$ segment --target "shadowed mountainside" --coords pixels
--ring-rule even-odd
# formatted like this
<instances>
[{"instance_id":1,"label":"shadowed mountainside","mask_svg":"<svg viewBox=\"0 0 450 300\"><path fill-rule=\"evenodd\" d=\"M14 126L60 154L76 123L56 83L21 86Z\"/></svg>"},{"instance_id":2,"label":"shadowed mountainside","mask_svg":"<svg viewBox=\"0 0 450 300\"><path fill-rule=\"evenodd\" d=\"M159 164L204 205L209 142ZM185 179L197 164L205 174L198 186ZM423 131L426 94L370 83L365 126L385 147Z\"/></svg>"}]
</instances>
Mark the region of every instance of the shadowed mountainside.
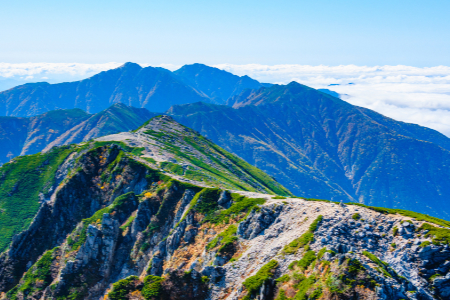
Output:
<instances>
[{"instance_id":1,"label":"shadowed mountainside","mask_svg":"<svg viewBox=\"0 0 450 300\"><path fill-rule=\"evenodd\" d=\"M195 129L229 151L234 153L271 175L297 195L317 198L360 202L370 205L397 208L412 209L438 216L450 218L450 186L447 182L450 178L450 140L436 131L416 125L395 121L370 110L354 106L339 99L294 82L284 86L277 85L257 90L248 90L230 99L233 107L197 103L172 107L168 113L181 123Z\"/></svg>"}]
</instances>

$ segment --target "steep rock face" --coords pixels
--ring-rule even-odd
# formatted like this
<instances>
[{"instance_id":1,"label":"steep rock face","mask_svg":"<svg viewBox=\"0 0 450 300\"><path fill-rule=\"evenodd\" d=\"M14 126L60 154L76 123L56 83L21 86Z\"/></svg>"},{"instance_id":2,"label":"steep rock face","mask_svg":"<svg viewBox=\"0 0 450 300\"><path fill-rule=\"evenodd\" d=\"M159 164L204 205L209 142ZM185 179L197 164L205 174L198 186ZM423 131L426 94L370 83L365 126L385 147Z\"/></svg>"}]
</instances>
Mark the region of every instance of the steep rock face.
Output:
<instances>
[{"instance_id":1,"label":"steep rock face","mask_svg":"<svg viewBox=\"0 0 450 300\"><path fill-rule=\"evenodd\" d=\"M426 223L405 217L381 214L377 212L355 206L341 206L330 203L310 202L299 200L284 200L284 202L271 201L262 207L270 208L281 206L281 212L275 221L261 234L256 236L240 236L239 243L245 246L245 252L236 260L223 266L225 275L219 283L211 287L210 299L239 299L248 292L259 299L272 299L272 294L282 299L281 294L291 297L303 295L309 299L335 299L444 299L449 291L447 275L448 271L447 262L450 258L450 252L447 242L437 246L432 245L426 230ZM278 280L261 281L255 288L255 283L266 266L271 266L266 271L272 270L271 277ZM266 226L261 213L259 218L247 218L246 222L252 227ZM449 234L449 229L441 229Z\"/></svg>"},{"instance_id":2,"label":"steep rock face","mask_svg":"<svg viewBox=\"0 0 450 300\"><path fill-rule=\"evenodd\" d=\"M243 92L240 96L233 97L234 109L224 106L199 103L173 107L167 112L179 122L196 130L227 150L236 154L271 175L296 194L313 198L352 201L378 206L419 210L436 216L449 217L450 207L446 200L450 195L448 181L450 174L446 166L450 165L449 139L436 131L415 125L395 121L369 110L353 106L341 100L297 83L292 83L286 86L276 86Z\"/></svg>"},{"instance_id":3,"label":"steep rock face","mask_svg":"<svg viewBox=\"0 0 450 300\"><path fill-rule=\"evenodd\" d=\"M120 103L114 105L98 114L90 115L79 109L75 109L51 111L38 116L28 118L0 117L0 143L4 146L0 150L0 163L4 163L17 156L37 153L43 151L47 151L53 147L86 141L101 136L130 130L136 128L156 114L150 112L145 109L141 109L130 107Z\"/></svg>"},{"instance_id":4,"label":"steep rock face","mask_svg":"<svg viewBox=\"0 0 450 300\"><path fill-rule=\"evenodd\" d=\"M116 194L132 191L140 193L140 184L145 178L146 172L145 168L139 169L139 165L135 167L129 166L125 160L117 161L117 158L121 151L116 145L109 149L98 148L88 155L81 158L81 170L70 175L70 180L65 184L56 188L51 200L43 202L29 228L14 237L8 251L2 254L0 261L0 286L2 290L7 289L18 280L29 263L35 261L42 252L57 246L65 239L67 234L71 232L77 223L81 220L90 216L104 205L105 200L107 201ZM99 170L107 166L114 167L117 175L109 182L107 188L102 188L97 184L100 176ZM77 156L70 156L68 160L74 160ZM123 178L130 178L126 185ZM48 220L55 220L49 223Z\"/></svg>"}]
</instances>

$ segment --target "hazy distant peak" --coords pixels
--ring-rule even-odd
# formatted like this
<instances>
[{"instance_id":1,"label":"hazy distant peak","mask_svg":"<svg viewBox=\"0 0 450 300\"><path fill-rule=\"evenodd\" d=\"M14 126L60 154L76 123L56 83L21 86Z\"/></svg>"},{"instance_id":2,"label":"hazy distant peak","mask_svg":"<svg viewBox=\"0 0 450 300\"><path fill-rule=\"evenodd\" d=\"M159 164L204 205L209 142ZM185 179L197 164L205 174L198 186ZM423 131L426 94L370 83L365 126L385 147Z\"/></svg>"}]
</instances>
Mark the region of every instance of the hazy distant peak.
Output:
<instances>
[{"instance_id":1,"label":"hazy distant peak","mask_svg":"<svg viewBox=\"0 0 450 300\"><path fill-rule=\"evenodd\" d=\"M201 64L196 63L191 65L186 65L175 71L173 73L195 89L200 91L208 97L220 104L225 104L230 97L240 94L243 90L250 89L258 89L264 85L246 75L242 76L235 75L224 70Z\"/></svg>"},{"instance_id":2,"label":"hazy distant peak","mask_svg":"<svg viewBox=\"0 0 450 300\"><path fill-rule=\"evenodd\" d=\"M122 68L131 69L131 68L136 69L142 69L142 68L139 64L131 62L127 62L125 63L118 68L118 69Z\"/></svg>"},{"instance_id":3,"label":"hazy distant peak","mask_svg":"<svg viewBox=\"0 0 450 300\"><path fill-rule=\"evenodd\" d=\"M126 105L122 103L115 103L108 108L106 110L110 109L115 108L125 109L129 107L129 106Z\"/></svg>"}]
</instances>

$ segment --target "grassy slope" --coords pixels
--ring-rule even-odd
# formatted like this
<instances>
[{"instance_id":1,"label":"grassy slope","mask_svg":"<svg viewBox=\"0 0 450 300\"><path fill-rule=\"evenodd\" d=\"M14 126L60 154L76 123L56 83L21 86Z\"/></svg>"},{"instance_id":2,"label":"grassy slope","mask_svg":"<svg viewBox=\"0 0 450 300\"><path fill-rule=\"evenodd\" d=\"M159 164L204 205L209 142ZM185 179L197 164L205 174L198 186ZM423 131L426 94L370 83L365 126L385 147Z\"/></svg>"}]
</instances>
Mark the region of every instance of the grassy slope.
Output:
<instances>
[{"instance_id":1,"label":"grassy slope","mask_svg":"<svg viewBox=\"0 0 450 300\"><path fill-rule=\"evenodd\" d=\"M17 158L11 163L4 164L0 169L0 239L0 252L4 250L8 245L13 235L22 231L28 227L35 215L39 207L39 193L48 191L54 181L55 174L59 166L72 151L72 147L61 147L49 152L45 154L36 154Z\"/></svg>"},{"instance_id":2,"label":"grassy slope","mask_svg":"<svg viewBox=\"0 0 450 300\"><path fill-rule=\"evenodd\" d=\"M153 130L151 119L144 127L140 127L143 133L148 135L159 142L165 145L164 150L173 153L182 160L186 160L191 164L197 167L197 170L187 170L184 174L173 164L163 164L162 166L165 170L178 175L183 175L191 180L203 181L211 185L215 185L219 184L225 187L238 190L243 190L256 191L255 186L259 186L267 193L282 195L292 195L289 191L267 174L236 156L230 153L193 131L189 130L185 131L173 130L172 126L186 128L174 121L163 123L168 129ZM179 147L184 145L188 145L195 149L202 157L187 152ZM153 120L157 122L160 117L155 117ZM238 178L246 178L246 183ZM204 160L205 157L210 163Z\"/></svg>"}]
</instances>

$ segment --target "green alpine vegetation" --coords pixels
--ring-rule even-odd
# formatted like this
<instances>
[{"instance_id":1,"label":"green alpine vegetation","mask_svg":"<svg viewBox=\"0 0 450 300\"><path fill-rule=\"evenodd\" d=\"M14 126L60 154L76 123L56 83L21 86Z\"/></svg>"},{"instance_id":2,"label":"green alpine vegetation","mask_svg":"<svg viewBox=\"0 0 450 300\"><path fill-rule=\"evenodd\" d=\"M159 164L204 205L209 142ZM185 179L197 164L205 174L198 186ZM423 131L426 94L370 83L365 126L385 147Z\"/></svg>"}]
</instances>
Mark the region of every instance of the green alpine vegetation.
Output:
<instances>
[{"instance_id":1,"label":"green alpine vegetation","mask_svg":"<svg viewBox=\"0 0 450 300\"><path fill-rule=\"evenodd\" d=\"M47 287L52 282L51 271L51 266L58 248L56 248L45 252L42 256L27 272L24 276L20 284L7 293L8 299L13 300L18 299L16 295L20 292L26 295L32 293L36 288L41 290ZM35 286L38 285L38 287Z\"/></svg>"},{"instance_id":2,"label":"green alpine vegetation","mask_svg":"<svg viewBox=\"0 0 450 300\"><path fill-rule=\"evenodd\" d=\"M250 300L252 295L256 293L259 289L265 282L273 277L275 269L278 267L278 263L276 260L272 260L266 264L253 276L247 278L243 283L243 285L246 289L248 293L244 298L241 299L245 300Z\"/></svg>"},{"instance_id":3,"label":"green alpine vegetation","mask_svg":"<svg viewBox=\"0 0 450 300\"><path fill-rule=\"evenodd\" d=\"M314 240L314 232L317 228L319 223L323 220L323 216L319 215L310 225L308 231L303 234L303 235L289 243L289 244L285 246L282 252L285 254L295 254L299 249L304 247Z\"/></svg>"},{"instance_id":4,"label":"green alpine vegetation","mask_svg":"<svg viewBox=\"0 0 450 300\"><path fill-rule=\"evenodd\" d=\"M362 288L369 292L373 293L376 282L370 276L362 264L356 259L351 259L347 258L343 261L335 260L330 261L322 259L323 255L328 252L333 253L326 248L322 248L317 254L312 250L304 250L301 259L290 264L288 273L283 274L275 280L276 284L276 300L299 300L319 299L322 295L326 295L325 299L346 299L355 294L355 290Z\"/></svg>"},{"instance_id":5,"label":"green alpine vegetation","mask_svg":"<svg viewBox=\"0 0 450 300\"><path fill-rule=\"evenodd\" d=\"M128 295L134 292L139 291L145 300L149 300L158 299L162 292L162 288L161 284L164 280L163 278L156 276L149 275L144 278L143 285L140 281L138 276L130 276L115 283L113 285L111 292L109 292L108 297L111 300L119 300L128 299Z\"/></svg>"},{"instance_id":6,"label":"green alpine vegetation","mask_svg":"<svg viewBox=\"0 0 450 300\"><path fill-rule=\"evenodd\" d=\"M241 219L243 218L254 209L258 209L258 205L265 204L266 200L262 198L250 198L236 193L232 193L231 196L232 201L232 205L228 209L222 210L217 211L210 215L206 217L205 221L215 224L228 223L230 222L230 218L237 218Z\"/></svg>"},{"instance_id":7,"label":"green alpine vegetation","mask_svg":"<svg viewBox=\"0 0 450 300\"><path fill-rule=\"evenodd\" d=\"M159 166L154 163L153 167L160 168L169 173L208 185L227 189L255 191L284 196L293 196L290 192L271 177L238 157L226 151L194 131L176 122L168 116L156 116L135 131L108 136L97 139L98 142L119 142L124 143L129 147L144 149L142 153L134 152L136 156L146 159L150 158L159 162Z\"/></svg>"},{"instance_id":8,"label":"green alpine vegetation","mask_svg":"<svg viewBox=\"0 0 450 300\"><path fill-rule=\"evenodd\" d=\"M49 152L20 157L16 158L9 163L4 164L0 169L0 252L2 252L8 245L13 235L17 234L26 229L30 224L40 206L40 197L48 197L51 189L55 188L55 175L59 167L73 150L74 152L74 147L66 147L56 148Z\"/></svg>"},{"instance_id":9,"label":"green alpine vegetation","mask_svg":"<svg viewBox=\"0 0 450 300\"><path fill-rule=\"evenodd\" d=\"M450 229L443 228L439 228L431 225L427 223L424 223L418 230L420 231L419 232L423 230L428 230L428 232L423 236L427 237L431 237L432 239L432 243L436 245L441 245L443 244L450 245ZM423 247L423 245L428 245L429 243L428 241L424 241L421 246Z\"/></svg>"},{"instance_id":10,"label":"green alpine vegetation","mask_svg":"<svg viewBox=\"0 0 450 300\"><path fill-rule=\"evenodd\" d=\"M234 225L230 225L228 228L221 233L216 236L212 241L207 244L206 249L210 250L219 246L218 250L218 254L226 251L228 247L236 241L238 240L238 237L235 235L237 231L237 227Z\"/></svg>"}]
</instances>

